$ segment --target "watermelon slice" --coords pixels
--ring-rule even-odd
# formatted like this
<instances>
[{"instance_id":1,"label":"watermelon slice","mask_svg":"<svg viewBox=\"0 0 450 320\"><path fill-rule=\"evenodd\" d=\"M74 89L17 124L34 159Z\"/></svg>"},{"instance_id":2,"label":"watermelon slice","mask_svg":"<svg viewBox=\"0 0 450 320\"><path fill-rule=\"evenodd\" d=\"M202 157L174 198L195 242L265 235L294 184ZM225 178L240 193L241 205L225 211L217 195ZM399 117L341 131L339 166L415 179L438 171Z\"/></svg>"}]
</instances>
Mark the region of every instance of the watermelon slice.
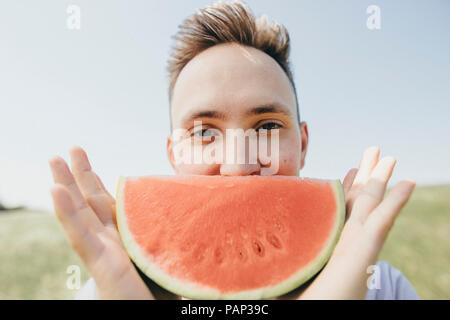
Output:
<instances>
[{"instance_id":1,"label":"watermelon slice","mask_svg":"<svg viewBox=\"0 0 450 320\"><path fill-rule=\"evenodd\" d=\"M314 276L327 262L338 239L344 223L345 207L343 189L339 180L324 180L282 176L256 176L234 177L210 176L152 176L120 178L116 202L117 223L123 244L130 257L142 272L168 291L192 299L262 299L280 296L296 288Z\"/></svg>"}]
</instances>

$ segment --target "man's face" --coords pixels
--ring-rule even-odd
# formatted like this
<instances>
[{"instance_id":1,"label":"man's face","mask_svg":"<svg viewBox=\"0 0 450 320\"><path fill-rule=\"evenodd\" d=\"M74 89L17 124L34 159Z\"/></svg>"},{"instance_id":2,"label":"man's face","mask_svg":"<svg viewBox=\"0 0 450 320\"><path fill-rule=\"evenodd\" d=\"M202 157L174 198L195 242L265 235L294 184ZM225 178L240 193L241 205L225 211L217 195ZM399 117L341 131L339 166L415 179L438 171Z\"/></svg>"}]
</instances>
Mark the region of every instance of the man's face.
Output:
<instances>
[{"instance_id":1,"label":"man's face","mask_svg":"<svg viewBox=\"0 0 450 320\"><path fill-rule=\"evenodd\" d=\"M287 76L275 60L260 50L250 47L227 43L214 46L200 53L186 65L178 77L173 92L171 114L173 132L181 132L176 139L173 134L168 139L167 148L170 161L177 174L222 175L227 176L272 174L296 176L304 165L308 139L307 123L298 123L295 94ZM252 140L247 138L241 148L237 144L231 144L228 133L237 131L228 129L239 129L246 133L254 133ZM222 150L222 161L208 161L201 157L195 157L200 153L218 156L218 149ZM180 150L186 155L187 149L191 150L192 158L197 161L181 162L176 160ZM266 136L267 150L263 150L261 143ZM228 155L234 154L233 161L225 161ZM246 161L238 161L240 155ZM252 152L256 154L254 158L250 156ZM252 146L258 146L256 152Z\"/></svg>"}]
</instances>

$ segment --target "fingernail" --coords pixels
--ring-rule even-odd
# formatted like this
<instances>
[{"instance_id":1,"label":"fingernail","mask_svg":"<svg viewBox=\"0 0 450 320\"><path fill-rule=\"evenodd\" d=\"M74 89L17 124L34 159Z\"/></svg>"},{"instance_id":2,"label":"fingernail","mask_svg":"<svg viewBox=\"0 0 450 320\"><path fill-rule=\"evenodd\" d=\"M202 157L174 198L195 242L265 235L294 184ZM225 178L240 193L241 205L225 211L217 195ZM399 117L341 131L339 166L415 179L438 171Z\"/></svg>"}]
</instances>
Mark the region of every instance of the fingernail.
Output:
<instances>
[{"instance_id":1,"label":"fingernail","mask_svg":"<svg viewBox=\"0 0 450 320\"><path fill-rule=\"evenodd\" d=\"M48 161L48 162L50 166L54 166L61 162L62 158L58 156L53 156L55 157L51 157Z\"/></svg>"},{"instance_id":2,"label":"fingernail","mask_svg":"<svg viewBox=\"0 0 450 320\"><path fill-rule=\"evenodd\" d=\"M406 179L403 181L407 182L409 188L408 188L411 192L416 186L416 182L414 180L410 179Z\"/></svg>"},{"instance_id":3,"label":"fingernail","mask_svg":"<svg viewBox=\"0 0 450 320\"><path fill-rule=\"evenodd\" d=\"M390 163L395 164L397 161L394 157L390 156L386 156L382 158L386 160L384 161L388 161Z\"/></svg>"}]
</instances>

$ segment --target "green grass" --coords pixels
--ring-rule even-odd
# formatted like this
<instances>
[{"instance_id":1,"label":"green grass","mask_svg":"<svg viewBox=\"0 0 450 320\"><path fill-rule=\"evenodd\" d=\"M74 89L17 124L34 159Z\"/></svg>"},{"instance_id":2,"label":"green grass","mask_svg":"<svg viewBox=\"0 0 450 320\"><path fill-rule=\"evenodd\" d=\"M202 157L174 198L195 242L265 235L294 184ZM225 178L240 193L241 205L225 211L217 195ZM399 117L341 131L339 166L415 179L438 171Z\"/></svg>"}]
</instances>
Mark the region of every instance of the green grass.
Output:
<instances>
[{"instance_id":1,"label":"green grass","mask_svg":"<svg viewBox=\"0 0 450 320\"><path fill-rule=\"evenodd\" d=\"M18 212L0 212L0 299L72 299L77 291L67 288L66 282L70 275L65 272L70 265L80 265L82 283L88 279L89 275L79 259L70 247L59 223L51 213L20 211ZM431 187L417 187L411 199L398 218L378 259L389 262L406 276L413 286L421 299L450 299L450 185Z\"/></svg>"},{"instance_id":2,"label":"green grass","mask_svg":"<svg viewBox=\"0 0 450 320\"><path fill-rule=\"evenodd\" d=\"M77 290L69 290L66 284L70 274L65 273L69 265L80 265L82 283L88 279L88 275L81 261L71 248L59 223L53 214L40 212L13 211L9 212L0 212L0 299L73 299Z\"/></svg>"},{"instance_id":3,"label":"green grass","mask_svg":"<svg viewBox=\"0 0 450 320\"><path fill-rule=\"evenodd\" d=\"M391 231L380 255L378 260L386 260L403 273L415 289L421 299L450 299L450 184L445 186L417 187L409 201L397 219Z\"/></svg>"}]
</instances>

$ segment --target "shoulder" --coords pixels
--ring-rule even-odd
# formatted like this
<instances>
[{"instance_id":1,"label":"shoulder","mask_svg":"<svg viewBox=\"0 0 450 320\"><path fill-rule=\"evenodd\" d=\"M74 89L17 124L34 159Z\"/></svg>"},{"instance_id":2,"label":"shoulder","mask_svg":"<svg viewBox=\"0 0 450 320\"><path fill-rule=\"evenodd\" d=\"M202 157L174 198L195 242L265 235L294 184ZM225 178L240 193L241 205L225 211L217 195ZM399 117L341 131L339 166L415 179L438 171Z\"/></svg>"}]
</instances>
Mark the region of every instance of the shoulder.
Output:
<instances>
[{"instance_id":1,"label":"shoulder","mask_svg":"<svg viewBox=\"0 0 450 320\"><path fill-rule=\"evenodd\" d=\"M368 300L415 300L419 298L412 286L399 270L391 266L388 262L382 261L378 261L372 270L368 270L371 275L367 283L369 288L367 291L365 299Z\"/></svg>"},{"instance_id":2,"label":"shoulder","mask_svg":"<svg viewBox=\"0 0 450 320\"><path fill-rule=\"evenodd\" d=\"M75 297L75 300L97 300L98 298L97 288L95 282L93 278L90 278L80 289L77 293Z\"/></svg>"}]
</instances>

